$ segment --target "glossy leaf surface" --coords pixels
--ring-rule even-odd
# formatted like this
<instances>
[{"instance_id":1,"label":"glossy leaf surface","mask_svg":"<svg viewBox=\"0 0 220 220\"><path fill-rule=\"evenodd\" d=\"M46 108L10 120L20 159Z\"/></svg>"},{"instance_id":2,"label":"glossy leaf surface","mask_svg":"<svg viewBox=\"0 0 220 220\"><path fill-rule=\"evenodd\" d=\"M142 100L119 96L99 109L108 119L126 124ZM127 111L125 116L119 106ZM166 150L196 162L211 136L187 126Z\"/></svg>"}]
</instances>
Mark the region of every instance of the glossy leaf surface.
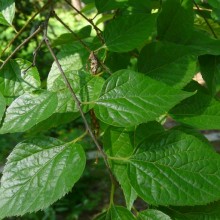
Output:
<instances>
[{"instance_id":1,"label":"glossy leaf surface","mask_svg":"<svg viewBox=\"0 0 220 220\"><path fill-rule=\"evenodd\" d=\"M152 209L147 209L149 210L141 211L138 215L137 220L171 220L171 218L167 215L160 211Z\"/></svg>"},{"instance_id":2,"label":"glossy leaf surface","mask_svg":"<svg viewBox=\"0 0 220 220\"><path fill-rule=\"evenodd\" d=\"M52 114L55 110L57 106L57 97L55 93L44 91L46 92L37 92L33 94L25 94L16 99L8 108L6 111L6 113L1 129L0 127L0 132L1 134L6 133L21 132L25 131L29 129L38 123L44 120L50 116L52 115Z\"/></svg>"},{"instance_id":3,"label":"glossy leaf surface","mask_svg":"<svg viewBox=\"0 0 220 220\"><path fill-rule=\"evenodd\" d=\"M82 148L79 144L67 143L63 143L63 142L53 138L42 138L44 137L27 140L17 145L8 158L7 164L4 169L3 176L1 180L0 197L0 218L13 215L22 215L27 212L33 212L47 207L68 193L81 176L84 169L86 160L84 152Z\"/></svg>"},{"instance_id":4,"label":"glossy leaf surface","mask_svg":"<svg viewBox=\"0 0 220 220\"><path fill-rule=\"evenodd\" d=\"M122 127L127 127L136 125L157 119L160 115L164 114L171 108L181 100L191 95L192 94L175 89L142 74L129 70L120 70L107 79L103 88L102 93L95 106L95 112L97 117L104 122L111 125Z\"/></svg>"},{"instance_id":5,"label":"glossy leaf surface","mask_svg":"<svg viewBox=\"0 0 220 220\"><path fill-rule=\"evenodd\" d=\"M139 148L128 161L129 163L128 175L131 183L138 195L150 204L161 205L199 205L214 201L220 198L220 192L219 188L220 178L220 171L219 167L220 163L220 158L218 154L214 152L211 146L192 135L177 131L173 131L158 135L153 136L141 144Z\"/></svg>"},{"instance_id":6,"label":"glossy leaf surface","mask_svg":"<svg viewBox=\"0 0 220 220\"><path fill-rule=\"evenodd\" d=\"M144 15L141 14L137 15L133 15L125 16L113 20L108 23L104 31L104 35L105 43L108 49L108 50L116 52L126 52L132 50L136 48L142 44L152 35L156 28L156 16L154 15L150 15L146 14Z\"/></svg>"},{"instance_id":7,"label":"glossy leaf surface","mask_svg":"<svg viewBox=\"0 0 220 220\"><path fill-rule=\"evenodd\" d=\"M6 21L10 24L12 24L13 19L15 14L15 1L13 0L1 0L0 5L0 11L4 17Z\"/></svg>"}]
</instances>

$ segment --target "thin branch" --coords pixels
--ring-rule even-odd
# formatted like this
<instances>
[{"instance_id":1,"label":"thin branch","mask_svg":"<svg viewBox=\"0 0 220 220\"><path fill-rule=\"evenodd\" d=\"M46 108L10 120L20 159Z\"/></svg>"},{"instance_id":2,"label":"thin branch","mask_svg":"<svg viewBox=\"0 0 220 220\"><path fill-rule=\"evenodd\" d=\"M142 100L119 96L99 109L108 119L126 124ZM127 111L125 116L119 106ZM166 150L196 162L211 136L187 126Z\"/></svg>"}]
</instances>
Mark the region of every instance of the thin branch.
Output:
<instances>
[{"instance_id":1,"label":"thin branch","mask_svg":"<svg viewBox=\"0 0 220 220\"><path fill-rule=\"evenodd\" d=\"M73 35L83 46L90 54L92 51L80 38L77 34L72 31L68 25L63 22L61 18L57 15L55 11L53 11L53 14L56 19L68 30L72 35L73 33Z\"/></svg>"},{"instance_id":2,"label":"thin branch","mask_svg":"<svg viewBox=\"0 0 220 220\"><path fill-rule=\"evenodd\" d=\"M36 60L37 54L39 50L44 42L44 39L42 40L41 41L35 50L34 49L33 56L33 60L31 65L23 71L23 74L27 74L25 73L32 67L36 66Z\"/></svg>"},{"instance_id":3,"label":"thin branch","mask_svg":"<svg viewBox=\"0 0 220 220\"><path fill-rule=\"evenodd\" d=\"M82 118L87 131L89 131L88 132L103 158L108 171L112 182L114 184L116 183L115 179L112 173L109 165L107 156L104 152L102 148L96 139L85 117L84 113L82 109L81 104L75 93L70 84L62 68L60 63L57 58L51 46L51 44L47 36L47 29L45 29L44 32L44 40L48 49L54 60L64 80L67 87L71 94L72 98L76 104Z\"/></svg>"},{"instance_id":4,"label":"thin branch","mask_svg":"<svg viewBox=\"0 0 220 220\"><path fill-rule=\"evenodd\" d=\"M99 37L101 43L103 44L105 43L103 38L101 34L101 30L94 24L93 20L88 18L80 11L75 7L67 0L64 1L71 7L79 14L87 21L90 23L96 32L98 37Z\"/></svg>"},{"instance_id":5,"label":"thin branch","mask_svg":"<svg viewBox=\"0 0 220 220\"><path fill-rule=\"evenodd\" d=\"M218 38L214 30L207 19L203 16L203 18L205 21L210 30L215 38L218 39ZM195 1L194 2L193 0L194 4L198 10L198 11L202 12L202 11L198 5Z\"/></svg>"},{"instance_id":6,"label":"thin branch","mask_svg":"<svg viewBox=\"0 0 220 220\"><path fill-rule=\"evenodd\" d=\"M93 53L97 60L99 64L107 73L112 74L108 67L101 61L100 61L94 53L80 38L77 34L73 32L69 26L63 22L61 18L57 15L55 11L52 12L52 13L55 18L71 33L73 34L73 35L83 46L90 54L91 55Z\"/></svg>"},{"instance_id":7,"label":"thin branch","mask_svg":"<svg viewBox=\"0 0 220 220\"><path fill-rule=\"evenodd\" d=\"M14 42L23 32L25 29L30 23L31 22L33 21L36 16L44 10L45 10L45 9L49 4L51 0L47 0L49 1L33 15L27 22L17 33L13 39L9 42L2 52L1 51L0 57L2 57L2 56L6 51Z\"/></svg>"},{"instance_id":8,"label":"thin branch","mask_svg":"<svg viewBox=\"0 0 220 220\"><path fill-rule=\"evenodd\" d=\"M1 70L14 55L20 50L22 46L23 46L28 42L36 35L41 31L42 31L42 26L39 26L38 29L27 38L17 47L16 48L6 59L1 66L0 69Z\"/></svg>"}]
</instances>

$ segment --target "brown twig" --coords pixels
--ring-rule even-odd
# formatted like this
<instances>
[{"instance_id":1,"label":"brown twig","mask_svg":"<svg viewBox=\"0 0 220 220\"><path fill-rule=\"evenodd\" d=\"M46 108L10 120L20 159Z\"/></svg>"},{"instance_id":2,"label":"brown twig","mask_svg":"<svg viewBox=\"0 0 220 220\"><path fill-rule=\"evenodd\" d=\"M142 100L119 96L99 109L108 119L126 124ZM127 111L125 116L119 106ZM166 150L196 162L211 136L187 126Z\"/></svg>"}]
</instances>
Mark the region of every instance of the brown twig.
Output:
<instances>
[{"instance_id":1,"label":"brown twig","mask_svg":"<svg viewBox=\"0 0 220 220\"><path fill-rule=\"evenodd\" d=\"M6 59L1 66L0 69L1 70L14 55L20 50L22 46L23 46L28 42L36 35L41 31L42 31L42 26L39 26L35 32L33 33L27 38L18 46L16 48Z\"/></svg>"},{"instance_id":2,"label":"brown twig","mask_svg":"<svg viewBox=\"0 0 220 220\"><path fill-rule=\"evenodd\" d=\"M75 7L67 0L64 1L71 7L79 14L87 21L90 23L96 32L98 37L99 37L101 43L104 44L105 42L101 34L101 30L94 24L93 20L88 18L80 11Z\"/></svg>"},{"instance_id":3,"label":"brown twig","mask_svg":"<svg viewBox=\"0 0 220 220\"><path fill-rule=\"evenodd\" d=\"M214 30L207 19L203 16L202 16L210 30L215 38L218 39L218 38ZM195 1L194 2L193 0L194 4L198 10L199 11L201 12L202 11L198 5Z\"/></svg>"},{"instance_id":4,"label":"brown twig","mask_svg":"<svg viewBox=\"0 0 220 220\"><path fill-rule=\"evenodd\" d=\"M55 54L51 46L51 44L47 36L47 29L49 18L47 22L46 20L46 26L44 30L44 40L48 49L56 64L62 76L67 87L71 94L72 98L76 104L82 118L87 131L98 149L103 158L108 171L112 182L114 184L116 183L115 179L112 173L109 165L107 156L104 152L102 148L95 137L87 121L81 106L81 103L77 97L64 72L62 67Z\"/></svg>"},{"instance_id":5,"label":"brown twig","mask_svg":"<svg viewBox=\"0 0 220 220\"><path fill-rule=\"evenodd\" d=\"M73 35L83 46L90 54L90 55L93 54L96 58L99 64L104 70L110 74L112 74L108 67L101 61L98 58L94 53L80 38L76 33L74 33L68 25L62 21L62 19L57 15L55 11L52 12L52 13L55 18L71 33L73 34Z\"/></svg>"},{"instance_id":6,"label":"brown twig","mask_svg":"<svg viewBox=\"0 0 220 220\"><path fill-rule=\"evenodd\" d=\"M39 50L44 42L44 39L42 40L41 41L35 50L34 49L33 55L33 59L32 64L23 71L23 74L27 74L25 73L32 67L36 66L36 60L37 54Z\"/></svg>"},{"instance_id":7,"label":"brown twig","mask_svg":"<svg viewBox=\"0 0 220 220\"><path fill-rule=\"evenodd\" d=\"M17 33L13 39L9 42L2 52L1 51L0 57L2 57L2 56L6 51L13 43L23 32L25 29L30 23L31 22L33 21L36 16L44 10L46 9L49 4L51 0L47 0L49 1L33 15L27 22Z\"/></svg>"},{"instance_id":8,"label":"brown twig","mask_svg":"<svg viewBox=\"0 0 220 220\"><path fill-rule=\"evenodd\" d=\"M67 30L78 40L89 53L93 52L92 51L80 38L77 34L72 31L69 26L62 21L62 19L60 19L60 18L56 13L54 10L53 12L52 12L54 16Z\"/></svg>"}]
</instances>

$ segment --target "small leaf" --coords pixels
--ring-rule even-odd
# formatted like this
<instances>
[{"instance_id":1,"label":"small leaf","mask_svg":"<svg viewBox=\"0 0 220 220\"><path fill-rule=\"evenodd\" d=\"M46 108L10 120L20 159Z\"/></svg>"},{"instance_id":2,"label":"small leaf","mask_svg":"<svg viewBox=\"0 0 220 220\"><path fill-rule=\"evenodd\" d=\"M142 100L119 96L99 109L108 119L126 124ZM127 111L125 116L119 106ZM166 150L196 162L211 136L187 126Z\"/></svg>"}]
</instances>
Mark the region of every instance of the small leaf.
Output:
<instances>
[{"instance_id":1,"label":"small leaf","mask_svg":"<svg viewBox=\"0 0 220 220\"><path fill-rule=\"evenodd\" d=\"M220 156L216 153L215 153L210 145L191 135L178 131L173 131L158 135L152 136L141 144L139 148L129 160L128 175L131 184L140 197L150 204L161 205L197 205L206 204L220 198L220 192L219 188L220 180Z\"/></svg>"},{"instance_id":2,"label":"small leaf","mask_svg":"<svg viewBox=\"0 0 220 220\"><path fill-rule=\"evenodd\" d=\"M22 215L28 212L33 212L47 207L68 193L81 176L84 169L86 160L84 152L80 144L64 143L63 142L53 138L33 138L35 139L28 140L18 144L14 149L8 158L8 161L4 169L1 181L0 196L0 218L3 218L7 216Z\"/></svg>"},{"instance_id":3,"label":"small leaf","mask_svg":"<svg viewBox=\"0 0 220 220\"><path fill-rule=\"evenodd\" d=\"M160 116L164 114L176 104L185 98L193 94L177 90L142 74L129 70L120 70L115 73L107 79L103 88L104 88L100 97L96 102L95 109L96 116L102 121L106 123L114 126L123 127L128 127L151 121L156 119Z\"/></svg>"},{"instance_id":4,"label":"small leaf","mask_svg":"<svg viewBox=\"0 0 220 220\"><path fill-rule=\"evenodd\" d=\"M169 41L177 43L185 43L187 40L191 35L193 28L194 15L193 12L193 2L190 0L182 0L184 1L176 0L168 0L164 2L162 7L162 11L158 17L157 23L158 29L158 39L166 41Z\"/></svg>"},{"instance_id":5,"label":"small leaf","mask_svg":"<svg viewBox=\"0 0 220 220\"><path fill-rule=\"evenodd\" d=\"M123 207L119 206L116 206L112 205L108 211L106 218L106 220L117 220L115 219L120 220L135 220L135 218L131 212L127 209Z\"/></svg>"},{"instance_id":6,"label":"small leaf","mask_svg":"<svg viewBox=\"0 0 220 220\"><path fill-rule=\"evenodd\" d=\"M10 24L12 24L13 19L15 14L15 4L14 0L1 0L0 5L0 11L3 15L6 21Z\"/></svg>"},{"instance_id":7,"label":"small leaf","mask_svg":"<svg viewBox=\"0 0 220 220\"><path fill-rule=\"evenodd\" d=\"M116 19L114 19L108 23L107 23L106 27L104 31L104 35L105 43L107 47L110 51L119 52L125 52L130 51L138 47L146 41L154 32L156 28L156 16L152 14L142 14L138 15L132 15L120 17Z\"/></svg>"},{"instance_id":8,"label":"small leaf","mask_svg":"<svg viewBox=\"0 0 220 220\"><path fill-rule=\"evenodd\" d=\"M0 23L1 25L10 26L8 22L7 22L1 12L0 14ZM1 52L1 48L0 50Z\"/></svg>"},{"instance_id":9,"label":"small leaf","mask_svg":"<svg viewBox=\"0 0 220 220\"><path fill-rule=\"evenodd\" d=\"M37 89L39 89L41 84L39 74L36 68L37 67L32 67L25 73L24 74L24 70L30 67L31 63L28 61L21 59L18 59L14 60L10 60L4 67L0 72L0 90L6 99L7 104L10 104L14 99L23 94L26 92L31 92Z\"/></svg>"},{"instance_id":10,"label":"small leaf","mask_svg":"<svg viewBox=\"0 0 220 220\"><path fill-rule=\"evenodd\" d=\"M145 46L141 51L138 60L138 67L139 71L145 73L149 76L157 80L162 81L167 84L172 86L175 88L182 88L191 81L196 72L197 62L197 56L192 55L190 49L186 46L179 45L167 42L155 42L157 43L152 43Z\"/></svg>"},{"instance_id":11,"label":"small leaf","mask_svg":"<svg viewBox=\"0 0 220 220\"><path fill-rule=\"evenodd\" d=\"M184 100L179 104L174 107L170 112L171 116L176 120L185 124L187 124L199 129L204 129L208 130L213 129L220 129L220 102L216 100L212 97L201 92L197 92L197 94L196 94L191 97Z\"/></svg>"},{"instance_id":12,"label":"small leaf","mask_svg":"<svg viewBox=\"0 0 220 220\"><path fill-rule=\"evenodd\" d=\"M171 220L171 218L169 216L158 210L150 209L147 210L139 212L137 219L138 220Z\"/></svg>"},{"instance_id":13,"label":"small leaf","mask_svg":"<svg viewBox=\"0 0 220 220\"><path fill-rule=\"evenodd\" d=\"M86 26L79 30L79 31L75 33L76 35L75 37L74 35L70 33L66 33L61 35L54 40L53 45L53 46L69 44L71 45L73 41L78 41L80 39L86 38L90 36L91 30L91 26L89 25L87 26Z\"/></svg>"},{"instance_id":14,"label":"small leaf","mask_svg":"<svg viewBox=\"0 0 220 220\"><path fill-rule=\"evenodd\" d=\"M3 123L2 127L0 128L0 132L1 134L6 133L21 132L25 131L29 129L38 123L44 120L50 116L55 110L57 106L57 97L55 93L47 92L41 92L38 94L39 93L31 94L25 94L16 99L8 108L6 111L6 114Z\"/></svg>"}]
</instances>

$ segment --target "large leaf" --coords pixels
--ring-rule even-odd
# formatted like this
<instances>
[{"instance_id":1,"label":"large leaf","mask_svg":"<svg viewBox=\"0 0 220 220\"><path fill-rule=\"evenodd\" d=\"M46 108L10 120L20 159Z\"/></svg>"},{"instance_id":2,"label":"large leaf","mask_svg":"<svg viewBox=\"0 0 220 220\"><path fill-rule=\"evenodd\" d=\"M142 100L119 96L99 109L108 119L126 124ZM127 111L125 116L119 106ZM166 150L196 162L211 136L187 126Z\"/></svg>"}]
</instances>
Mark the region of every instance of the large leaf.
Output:
<instances>
[{"instance_id":1,"label":"large leaf","mask_svg":"<svg viewBox=\"0 0 220 220\"><path fill-rule=\"evenodd\" d=\"M128 131L125 129L120 128L110 127L106 130L104 135L103 144L105 148L105 151L108 156L121 158L125 158L130 156L138 145L145 139L153 134L158 133L164 131L163 127L157 122L151 122L146 124L142 124L134 131ZM113 172L121 186L124 193L126 204L128 209L131 209L133 203L137 196L135 191L131 185L127 173L127 164L121 163L119 159L119 161L114 161L114 159L111 163L111 168Z\"/></svg>"},{"instance_id":2,"label":"large leaf","mask_svg":"<svg viewBox=\"0 0 220 220\"><path fill-rule=\"evenodd\" d=\"M129 165L128 174L131 184L140 197L150 204L169 205L195 205L206 204L209 202L214 201L220 198L220 192L219 188L220 180L220 156L214 152L211 146L192 135L177 131L173 131L158 135L152 136L140 145L139 149L128 159Z\"/></svg>"},{"instance_id":3,"label":"large leaf","mask_svg":"<svg viewBox=\"0 0 220 220\"><path fill-rule=\"evenodd\" d=\"M137 219L138 220L171 220L171 218L167 215L160 211L152 209L150 209L140 212L139 213Z\"/></svg>"},{"instance_id":4,"label":"large leaf","mask_svg":"<svg viewBox=\"0 0 220 220\"><path fill-rule=\"evenodd\" d=\"M139 71L145 73L149 76L153 78L164 82L169 85L173 86L176 88L181 88L191 81L191 80L195 74L196 70L197 61L197 57L191 54L190 50L188 47L171 43L165 42L158 42L156 43L152 43L145 46L141 51L140 55L138 59L138 67Z\"/></svg>"},{"instance_id":5,"label":"large leaf","mask_svg":"<svg viewBox=\"0 0 220 220\"><path fill-rule=\"evenodd\" d=\"M216 100L212 97L201 92L197 92L197 94L196 94L191 97L184 100L170 111L171 116L176 120L185 124L187 124L199 129L220 129L220 102Z\"/></svg>"},{"instance_id":6,"label":"large leaf","mask_svg":"<svg viewBox=\"0 0 220 220\"><path fill-rule=\"evenodd\" d=\"M39 74L35 66L29 69L25 74L24 70L30 67L31 63L25 60L19 59L15 59L17 60L10 60L4 67L0 72L0 91L6 99L8 105L9 104L14 100L14 99L23 94L26 92L30 92L35 90L39 88L41 83L40 84L40 79Z\"/></svg>"},{"instance_id":7,"label":"large leaf","mask_svg":"<svg viewBox=\"0 0 220 220\"><path fill-rule=\"evenodd\" d=\"M156 23L156 16L152 14L148 15L149 14L142 14L138 15L132 15L120 17L111 21L107 24L105 29L104 31L104 35L105 43L108 49L108 50L116 52L126 52L134 49L138 47L146 41L154 32L156 28L155 21Z\"/></svg>"},{"instance_id":8,"label":"large leaf","mask_svg":"<svg viewBox=\"0 0 220 220\"><path fill-rule=\"evenodd\" d=\"M81 176L84 169L86 160L84 152L81 145L72 143L64 143L56 139L50 138L45 138L37 138L25 141L17 145L8 158L8 160L3 172L3 176L1 180L0 197L0 218L16 215L22 215L28 212L33 212L47 207L68 193Z\"/></svg>"},{"instance_id":9,"label":"large leaf","mask_svg":"<svg viewBox=\"0 0 220 220\"><path fill-rule=\"evenodd\" d=\"M73 90L81 102L91 102L96 100L99 98L104 81L101 77L92 75L82 70L67 70L66 69L65 74ZM72 112L77 112L78 110L76 103L74 101L70 91L69 90L66 85L61 74L51 71L49 75L47 80L48 90L55 92L57 92L58 98L58 105L56 111L57 113ZM87 111L95 105L93 104L89 104L82 107L85 112Z\"/></svg>"},{"instance_id":10,"label":"large leaf","mask_svg":"<svg viewBox=\"0 0 220 220\"><path fill-rule=\"evenodd\" d=\"M161 40L169 41L177 43L184 43L191 35L191 33L193 29L193 22L194 18L193 11L193 2L190 0L168 0L163 3L162 10L158 18L157 27L158 25L158 38Z\"/></svg>"},{"instance_id":11,"label":"large leaf","mask_svg":"<svg viewBox=\"0 0 220 220\"><path fill-rule=\"evenodd\" d=\"M160 115L164 114L176 104L185 98L192 94L175 89L142 74L129 70L120 70L115 73L110 77L109 77L105 83L104 88L100 97L96 102L95 108L95 112L98 118L104 122L111 125L122 127L127 127L136 125L157 119Z\"/></svg>"},{"instance_id":12,"label":"large leaf","mask_svg":"<svg viewBox=\"0 0 220 220\"><path fill-rule=\"evenodd\" d=\"M21 132L25 131L29 129L38 123L44 120L50 116L55 110L57 106L57 95L54 93L44 91L46 92L38 92L31 94L25 94L16 99L8 108L1 128L0 127L0 132L1 134L6 133Z\"/></svg>"},{"instance_id":13,"label":"large leaf","mask_svg":"<svg viewBox=\"0 0 220 220\"><path fill-rule=\"evenodd\" d=\"M10 24L12 24L13 19L15 14L15 4L14 0L1 0L0 3L0 11L4 17L6 21Z\"/></svg>"},{"instance_id":14,"label":"large leaf","mask_svg":"<svg viewBox=\"0 0 220 220\"><path fill-rule=\"evenodd\" d=\"M205 206L198 206L188 207L190 206L182 207L161 207L160 209L166 213L170 216L171 216L173 220L219 220L220 218L220 208L219 210L220 203L218 200L217 202L211 203Z\"/></svg>"}]
</instances>

